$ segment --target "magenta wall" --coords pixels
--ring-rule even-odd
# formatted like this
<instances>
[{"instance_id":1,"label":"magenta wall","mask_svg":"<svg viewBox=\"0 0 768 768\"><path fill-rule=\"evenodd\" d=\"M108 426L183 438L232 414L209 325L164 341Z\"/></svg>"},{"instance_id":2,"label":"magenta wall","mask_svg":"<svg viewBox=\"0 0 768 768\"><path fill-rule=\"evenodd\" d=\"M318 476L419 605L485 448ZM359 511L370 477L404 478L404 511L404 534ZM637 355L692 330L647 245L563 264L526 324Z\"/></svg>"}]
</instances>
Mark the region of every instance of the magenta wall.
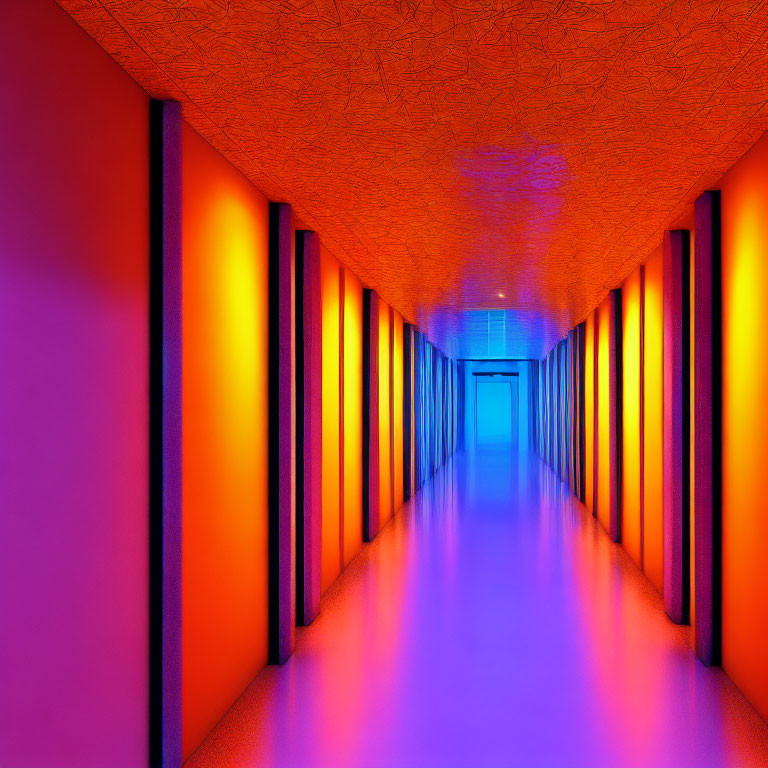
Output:
<instances>
[{"instance_id":1,"label":"magenta wall","mask_svg":"<svg viewBox=\"0 0 768 768\"><path fill-rule=\"evenodd\" d=\"M0 4L0 334L0 745L0 766L132 768L146 764L147 722L147 457L148 100L146 94L50 0L19 0Z\"/></svg>"}]
</instances>

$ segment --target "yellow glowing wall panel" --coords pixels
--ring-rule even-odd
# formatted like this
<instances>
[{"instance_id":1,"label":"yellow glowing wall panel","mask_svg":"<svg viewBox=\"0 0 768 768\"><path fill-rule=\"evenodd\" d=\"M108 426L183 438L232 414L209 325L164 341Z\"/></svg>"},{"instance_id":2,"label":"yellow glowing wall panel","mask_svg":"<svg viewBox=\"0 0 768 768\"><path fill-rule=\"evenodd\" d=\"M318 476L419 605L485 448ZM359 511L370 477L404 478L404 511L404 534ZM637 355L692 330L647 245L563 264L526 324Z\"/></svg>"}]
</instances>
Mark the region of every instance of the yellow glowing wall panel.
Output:
<instances>
[{"instance_id":1,"label":"yellow glowing wall panel","mask_svg":"<svg viewBox=\"0 0 768 768\"><path fill-rule=\"evenodd\" d=\"M642 391L641 340L642 290L642 271L639 267L625 280L622 290L622 484L621 540L624 547L638 566L642 568L642 534L641 439L641 397Z\"/></svg>"},{"instance_id":2,"label":"yellow glowing wall panel","mask_svg":"<svg viewBox=\"0 0 768 768\"><path fill-rule=\"evenodd\" d=\"M267 478L268 440L268 201L238 172L189 127L183 126L183 578L183 751L185 759L199 745L267 661L268 517Z\"/></svg>"},{"instance_id":3,"label":"yellow glowing wall panel","mask_svg":"<svg viewBox=\"0 0 768 768\"><path fill-rule=\"evenodd\" d=\"M399 313L394 312L394 351L392 363L393 373L393 439L392 444L394 448L394 511L399 510L403 503L403 395L404 378L403 363L403 321Z\"/></svg>"},{"instance_id":4,"label":"yellow glowing wall panel","mask_svg":"<svg viewBox=\"0 0 768 768\"><path fill-rule=\"evenodd\" d=\"M340 314L340 267L338 262L326 252L322 250L321 263L322 343L322 521L321 590L325 591L339 575L341 568L340 539L340 465L339 424L340 391L339 368Z\"/></svg>"},{"instance_id":5,"label":"yellow glowing wall panel","mask_svg":"<svg viewBox=\"0 0 768 768\"><path fill-rule=\"evenodd\" d=\"M392 515L390 485L390 422L391 418L390 407L390 327L389 306L380 299L379 304L379 448L380 474L380 526L383 527Z\"/></svg>"},{"instance_id":6,"label":"yellow glowing wall panel","mask_svg":"<svg viewBox=\"0 0 768 768\"><path fill-rule=\"evenodd\" d=\"M663 485L662 481L663 463L663 253L659 247L645 263L644 355L644 571L659 592L663 592Z\"/></svg>"},{"instance_id":7,"label":"yellow glowing wall panel","mask_svg":"<svg viewBox=\"0 0 768 768\"><path fill-rule=\"evenodd\" d=\"M610 532L610 495L611 491L610 460L610 400L609 396L610 380L610 337L612 304L610 298L603 301L598 309L597 352L597 406L598 410L597 455L598 466L596 495L597 501L597 517L606 530Z\"/></svg>"},{"instance_id":8,"label":"yellow glowing wall panel","mask_svg":"<svg viewBox=\"0 0 768 768\"><path fill-rule=\"evenodd\" d=\"M722 666L763 717L768 720L768 654L766 648L768 629L768 489L765 478L768 465L768 359L764 348L768 333L768 138L764 137L727 173L722 182L722 319L723 337L722 545Z\"/></svg>"},{"instance_id":9,"label":"yellow glowing wall panel","mask_svg":"<svg viewBox=\"0 0 768 768\"><path fill-rule=\"evenodd\" d=\"M585 504L590 511L594 512L594 453L595 449L594 438L595 397L596 393L594 377L595 333L594 313L590 313L585 323L585 352L584 375L585 403L585 416L584 420L585 438Z\"/></svg>"},{"instance_id":10,"label":"yellow glowing wall panel","mask_svg":"<svg viewBox=\"0 0 768 768\"><path fill-rule=\"evenodd\" d=\"M344 565L348 564L362 547L362 473L361 469L362 443L362 289L360 282L347 270L345 276L344 315Z\"/></svg>"}]
</instances>

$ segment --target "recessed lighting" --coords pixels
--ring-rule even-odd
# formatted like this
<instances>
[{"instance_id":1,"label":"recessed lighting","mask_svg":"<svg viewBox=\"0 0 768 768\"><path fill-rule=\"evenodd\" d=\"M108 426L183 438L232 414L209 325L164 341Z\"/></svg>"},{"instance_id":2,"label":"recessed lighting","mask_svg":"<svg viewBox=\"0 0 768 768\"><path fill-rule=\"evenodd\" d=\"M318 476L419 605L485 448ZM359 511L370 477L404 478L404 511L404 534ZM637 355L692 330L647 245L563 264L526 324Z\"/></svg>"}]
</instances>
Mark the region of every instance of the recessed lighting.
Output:
<instances>
[{"instance_id":1,"label":"recessed lighting","mask_svg":"<svg viewBox=\"0 0 768 768\"><path fill-rule=\"evenodd\" d=\"M505 298L505 294L502 292L498 292L497 296L502 299Z\"/></svg>"}]
</instances>

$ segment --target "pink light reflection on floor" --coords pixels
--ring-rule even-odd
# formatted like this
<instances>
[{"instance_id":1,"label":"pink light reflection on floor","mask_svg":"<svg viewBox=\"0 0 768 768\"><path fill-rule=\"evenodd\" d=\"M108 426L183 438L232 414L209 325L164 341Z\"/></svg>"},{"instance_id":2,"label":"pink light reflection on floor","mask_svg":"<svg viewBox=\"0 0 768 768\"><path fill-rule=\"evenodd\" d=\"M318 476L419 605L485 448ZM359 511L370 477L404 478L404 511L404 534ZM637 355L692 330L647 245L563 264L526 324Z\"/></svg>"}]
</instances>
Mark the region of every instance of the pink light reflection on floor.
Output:
<instances>
[{"instance_id":1,"label":"pink light reflection on floor","mask_svg":"<svg viewBox=\"0 0 768 768\"><path fill-rule=\"evenodd\" d=\"M668 622L659 595L626 555L534 455L502 452L457 455L354 561L324 597L321 615L311 627L299 631L297 652L283 668L267 667L186 766L192 768L271 766L392 768L469 766L768 766L768 728L721 670L702 667L688 647L688 630Z\"/></svg>"}]
</instances>

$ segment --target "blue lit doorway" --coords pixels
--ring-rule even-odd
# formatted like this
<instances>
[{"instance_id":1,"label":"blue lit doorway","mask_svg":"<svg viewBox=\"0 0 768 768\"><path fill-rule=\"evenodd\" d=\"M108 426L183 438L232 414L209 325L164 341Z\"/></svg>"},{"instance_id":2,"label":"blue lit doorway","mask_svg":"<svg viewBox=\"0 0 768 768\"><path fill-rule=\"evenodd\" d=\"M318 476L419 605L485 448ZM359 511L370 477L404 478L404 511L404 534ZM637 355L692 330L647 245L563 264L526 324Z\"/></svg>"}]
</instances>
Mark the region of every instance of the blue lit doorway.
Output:
<instances>
[{"instance_id":1,"label":"blue lit doorway","mask_svg":"<svg viewBox=\"0 0 768 768\"><path fill-rule=\"evenodd\" d=\"M518 439L518 411L519 399L518 384L519 378L517 373L484 373L473 373L474 386L475 443L478 448L510 448L517 447Z\"/></svg>"}]
</instances>

